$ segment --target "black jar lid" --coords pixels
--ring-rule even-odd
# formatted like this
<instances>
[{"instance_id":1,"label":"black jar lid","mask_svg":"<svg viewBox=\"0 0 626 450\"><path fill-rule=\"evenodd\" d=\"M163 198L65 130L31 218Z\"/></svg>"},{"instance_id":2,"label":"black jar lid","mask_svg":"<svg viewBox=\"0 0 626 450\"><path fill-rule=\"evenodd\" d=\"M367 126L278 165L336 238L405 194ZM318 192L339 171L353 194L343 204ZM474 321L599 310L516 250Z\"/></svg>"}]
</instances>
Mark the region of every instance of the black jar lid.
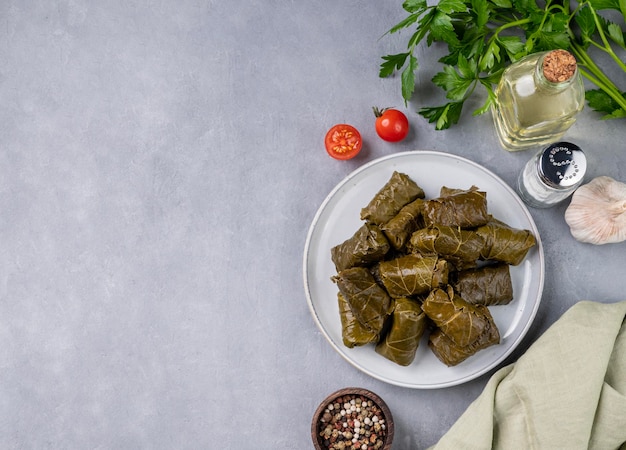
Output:
<instances>
[{"instance_id":1,"label":"black jar lid","mask_svg":"<svg viewBox=\"0 0 626 450\"><path fill-rule=\"evenodd\" d=\"M547 185L555 189L568 189L576 186L582 182L586 171L587 165L586 157L581 148L574 144L567 142L557 142L544 149L538 160L538 170L541 180Z\"/></svg>"}]
</instances>

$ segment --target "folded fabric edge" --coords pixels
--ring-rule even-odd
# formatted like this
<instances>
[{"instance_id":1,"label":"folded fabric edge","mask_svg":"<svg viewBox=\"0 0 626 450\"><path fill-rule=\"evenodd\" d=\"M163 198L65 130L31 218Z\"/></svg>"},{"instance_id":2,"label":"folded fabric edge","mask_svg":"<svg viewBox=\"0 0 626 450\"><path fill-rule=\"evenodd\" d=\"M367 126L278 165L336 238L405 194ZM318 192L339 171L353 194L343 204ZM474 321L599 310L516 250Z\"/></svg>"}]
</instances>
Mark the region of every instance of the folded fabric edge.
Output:
<instances>
[{"instance_id":1,"label":"folded fabric edge","mask_svg":"<svg viewBox=\"0 0 626 450\"><path fill-rule=\"evenodd\" d=\"M560 369L560 349L566 349L570 342L567 338L571 333L583 339L579 342L585 343L584 330L600 331L602 342L599 349L594 347L590 350L597 364L586 364L592 373L591 380L584 380L592 385L591 393L585 392L585 402L598 404L607 366L616 337L620 331L626 312L626 302L604 303L583 300L570 307L551 327L546 330L516 362L499 370L491 377L482 393L468 408L446 434L430 450L450 449L463 447L469 449L494 449L494 435L501 442L512 442L514 438L517 445L527 441L530 446L534 442L550 441L549 433L557 433L571 440L588 442L595 414L595 407L584 413L571 425L586 435L586 440L578 434L571 435L571 431L549 426L550 418L556 419L557 415L551 413L545 406L553 403L543 395L559 395L558 391L543 393L537 398L532 384L542 385L542 376L554 376L552 369L537 375L535 361L539 361L551 353L552 362ZM515 415L529 414L527 408L532 411L533 402L546 402L540 414L548 414L537 423L540 430L533 429L536 423L534 418L518 418L506 424L506 417L498 417L502 412L499 404L514 403L514 401L531 402L525 405L520 404ZM584 376L579 370L575 370L574 377ZM508 436L507 433L518 433L524 436ZM574 351L569 356L579 361ZM530 373L531 382L524 379ZM536 436L539 432L549 436ZM569 401L576 396L567 396ZM569 405L566 401L565 412ZM524 370L525 365L530 369Z\"/></svg>"}]
</instances>

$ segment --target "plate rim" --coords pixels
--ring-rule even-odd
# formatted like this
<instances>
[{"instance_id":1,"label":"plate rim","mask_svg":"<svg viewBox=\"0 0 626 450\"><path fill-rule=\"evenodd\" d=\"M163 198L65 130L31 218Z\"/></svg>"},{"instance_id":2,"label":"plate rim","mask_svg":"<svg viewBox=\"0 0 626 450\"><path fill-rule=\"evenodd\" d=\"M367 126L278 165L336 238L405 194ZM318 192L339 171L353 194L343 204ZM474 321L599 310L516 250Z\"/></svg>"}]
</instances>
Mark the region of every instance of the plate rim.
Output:
<instances>
[{"instance_id":1,"label":"plate rim","mask_svg":"<svg viewBox=\"0 0 626 450\"><path fill-rule=\"evenodd\" d=\"M526 336L534 321L542 300L545 280L545 260L542 241L535 222L527 207L523 202L516 191L499 176L489 169L482 165L465 157L449 153L432 150L413 150L394 153L377 158L356 168L337 183L324 199L318 208L308 229L304 246L302 272L306 299L310 311L316 325L330 345L341 357L358 370L376 379L393 385L415 389L439 389L463 384L475 379L491 371L498 366L516 349ZM538 295L526 323L510 348L492 362L458 379L437 383L408 383L389 379L376 373L361 365L346 355L331 338L322 323L315 308L311 296L310 285L307 272L312 240L321 216L339 191L354 178L374 166L383 163L388 160L409 156L414 155L426 155L451 159L451 160L468 164L488 174L492 177L515 198L522 211L529 222L536 239L538 259L540 274L537 287Z\"/></svg>"}]
</instances>

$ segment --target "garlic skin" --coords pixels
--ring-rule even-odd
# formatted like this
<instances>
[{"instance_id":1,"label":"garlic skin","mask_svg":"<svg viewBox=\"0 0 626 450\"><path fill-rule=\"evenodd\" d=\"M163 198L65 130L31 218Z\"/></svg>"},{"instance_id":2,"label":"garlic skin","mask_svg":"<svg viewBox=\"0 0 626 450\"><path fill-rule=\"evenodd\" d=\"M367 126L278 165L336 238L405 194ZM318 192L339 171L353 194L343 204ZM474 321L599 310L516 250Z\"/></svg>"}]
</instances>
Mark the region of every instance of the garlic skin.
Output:
<instances>
[{"instance_id":1,"label":"garlic skin","mask_svg":"<svg viewBox=\"0 0 626 450\"><path fill-rule=\"evenodd\" d=\"M577 241L599 245L620 242L626 240L626 185L607 176L600 176L581 186L574 192L571 202L565 212L565 220L570 227L571 234Z\"/></svg>"}]
</instances>

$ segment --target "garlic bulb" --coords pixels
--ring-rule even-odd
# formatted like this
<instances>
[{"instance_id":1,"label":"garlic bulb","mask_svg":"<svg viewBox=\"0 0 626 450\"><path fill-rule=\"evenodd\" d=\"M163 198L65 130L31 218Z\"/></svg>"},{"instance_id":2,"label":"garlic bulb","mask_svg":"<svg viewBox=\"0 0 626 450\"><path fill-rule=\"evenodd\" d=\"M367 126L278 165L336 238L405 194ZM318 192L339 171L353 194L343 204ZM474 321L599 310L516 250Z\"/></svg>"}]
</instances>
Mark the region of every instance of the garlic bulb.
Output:
<instances>
[{"instance_id":1,"label":"garlic bulb","mask_svg":"<svg viewBox=\"0 0 626 450\"><path fill-rule=\"evenodd\" d=\"M565 213L565 220L570 227L571 235L579 241L598 245L603 244L620 242L626 240L626 185L607 176L601 176L580 187L574 192L571 202Z\"/></svg>"}]
</instances>

